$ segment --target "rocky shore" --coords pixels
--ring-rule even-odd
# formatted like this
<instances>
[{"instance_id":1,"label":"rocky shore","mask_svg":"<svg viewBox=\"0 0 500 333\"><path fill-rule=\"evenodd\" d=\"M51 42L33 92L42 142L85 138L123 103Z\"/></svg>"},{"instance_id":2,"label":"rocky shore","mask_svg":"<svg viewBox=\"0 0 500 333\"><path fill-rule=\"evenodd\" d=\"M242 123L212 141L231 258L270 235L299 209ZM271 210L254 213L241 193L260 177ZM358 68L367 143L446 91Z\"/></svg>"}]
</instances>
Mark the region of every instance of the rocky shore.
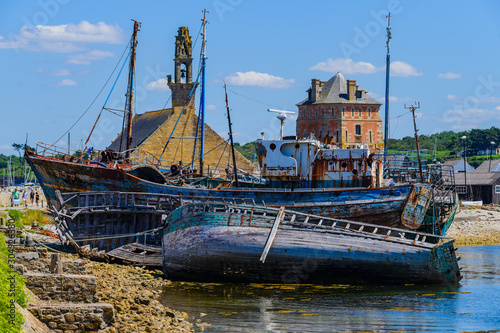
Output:
<instances>
[{"instance_id":1,"label":"rocky shore","mask_svg":"<svg viewBox=\"0 0 500 333\"><path fill-rule=\"evenodd\" d=\"M85 266L89 273L96 277L98 290L97 295L100 302L111 303L115 309L115 323L108 332L193 332L193 325L188 322L188 315L165 307L157 300L164 285L172 282L165 280L161 271L150 271L137 267L119 265L95 262L87 262Z\"/></svg>"},{"instance_id":2,"label":"rocky shore","mask_svg":"<svg viewBox=\"0 0 500 333\"><path fill-rule=\"evenodd\" d=\"M135 333L158 332L194 332L193 326L188 320L188 315L168 308L161 304L158 299L163 287L171 282L165 279L161 271L152 271L137 267L96 262L81 258L76 254L62 253L63 273L76 274L83 277L95 276L96 291L95 298L91 304L110 304L114 309L114 319L112 325L97 331L103 333L131 332ZM35 250L40 256L37 260L30 259L22 260L23 270L31 272L48 273L51 252L42 247ZM36 300L29 305L36 306L38 302L37 297L32 295L32 299Z\"/></svg>"},{"instance_id":3,"label":"rocky shore","mask_svg":"<svg viewBox=\"0 0 500 333\"><path fill-rule=\"evenodd\" d=\"M481 207L461 207L460 212L456 216L446 236L455 240L455 244L459 246L474 245L485 245L500 244L500 207L496 206L483 206Z\"/></svg>"}]
</instances>

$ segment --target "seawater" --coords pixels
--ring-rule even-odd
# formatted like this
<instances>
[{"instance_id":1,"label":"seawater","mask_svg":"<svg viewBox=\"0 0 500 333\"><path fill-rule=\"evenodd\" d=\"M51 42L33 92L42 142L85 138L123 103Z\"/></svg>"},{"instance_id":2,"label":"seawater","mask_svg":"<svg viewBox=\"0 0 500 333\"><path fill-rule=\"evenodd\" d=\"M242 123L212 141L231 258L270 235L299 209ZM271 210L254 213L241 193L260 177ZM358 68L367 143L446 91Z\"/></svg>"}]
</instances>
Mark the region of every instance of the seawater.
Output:
<instances>
[{"instance_id":1,"label":"seawater","mask_svg":"<svg viewBox=\"0 0 500 333\"><path fill-rule=\"evenodd\" d=\"M463 278L458 287L427 285L380 286L376 285L278 285L256 284L211 284L175 282L166 287L162 295L163 304L171 308L187 313L194 324L197 331L210 332L472 332L485 331L500 332L500 246L480 246L460 247L458 251Z\"/></svg>"}]
</instances>

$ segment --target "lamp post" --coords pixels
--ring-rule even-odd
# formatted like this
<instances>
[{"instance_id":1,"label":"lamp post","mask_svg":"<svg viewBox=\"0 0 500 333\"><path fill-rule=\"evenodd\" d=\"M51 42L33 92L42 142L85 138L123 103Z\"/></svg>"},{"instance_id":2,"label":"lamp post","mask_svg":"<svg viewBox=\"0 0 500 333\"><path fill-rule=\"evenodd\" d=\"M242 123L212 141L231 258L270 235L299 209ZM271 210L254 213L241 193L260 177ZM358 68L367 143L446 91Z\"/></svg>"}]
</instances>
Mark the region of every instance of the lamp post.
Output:
<instances>
[{"instance_id":1,"label":"lamp post","mask_svg":"<svg viewBox=\"0 0 500 333\"><path fill-rule=\"evenodd\" d=\"M496 142L492 141L489 143L491 144L490 149L490 153L489 168L489 172L491 171L491 167L492 153L493 145L494 147L495 143Z\"/></svg>"},{"instance_id":2,"label":"lamp post","mask_svg":"<svg viewBox=\"0 0 500 333\"><path fill-rule=\"evenodd\" d=\"M463 140L463 144L464 150L463 149L464 167L464 173L465 191L465 195L466 201L468 198L467 179L466 156L466 136L462 136L461 139Z\"/></svg>"}]
</instances>

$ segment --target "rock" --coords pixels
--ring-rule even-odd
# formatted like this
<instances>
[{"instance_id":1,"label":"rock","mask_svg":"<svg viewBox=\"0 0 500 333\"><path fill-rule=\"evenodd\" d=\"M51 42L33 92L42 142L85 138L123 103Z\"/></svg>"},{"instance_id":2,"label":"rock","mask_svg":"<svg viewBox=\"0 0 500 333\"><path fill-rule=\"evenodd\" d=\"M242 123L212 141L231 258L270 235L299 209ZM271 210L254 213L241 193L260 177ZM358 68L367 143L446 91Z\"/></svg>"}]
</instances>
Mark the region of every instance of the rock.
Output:
<instances>
[{"instance_id":1,"label":"rock","mask_svg":"<svg viewBox=\"0 0 500 333\"><path fill-rule=\"evenodd\" d=\"M35 260L39 259L39 256L38 252L23 252L21 253L16 253L15 256L16 259Z\"/></svg>"}]
</instances>

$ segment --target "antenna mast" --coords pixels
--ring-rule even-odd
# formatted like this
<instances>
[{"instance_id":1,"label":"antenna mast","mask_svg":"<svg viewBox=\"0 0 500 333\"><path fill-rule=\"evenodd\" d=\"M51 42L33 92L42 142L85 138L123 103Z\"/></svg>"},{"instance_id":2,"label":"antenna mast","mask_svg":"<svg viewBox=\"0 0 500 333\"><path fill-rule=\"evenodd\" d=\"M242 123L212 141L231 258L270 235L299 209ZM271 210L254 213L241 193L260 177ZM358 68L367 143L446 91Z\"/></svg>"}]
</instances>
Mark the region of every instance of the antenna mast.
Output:
<instances>
[{"instance_id":1,"label":"antenna mast","mask_svg":"<svg viewBox=\"0 0 500 333\"><path fill-rule=\"evenodd\" d=\"M132 129L133 107L134 84L135 76L136 47L137 45L137 33L139 29L141 23L133 19L134 23L134 29L131 41L131 55L129 69L129 74L127 92L126 97L127 97L125 109L126 129L126 141L125 162L128 163L130 162L130 153L132 141Z\"/></svg>"},{"instance_id":2,"label":"antenna mast","mask_svg":"<svg viewBox=\"0 0 500 333\"><path fill-rule=\"evenodd\" d=\"M421 182L423 182L422 162L421 161L419 146L418 131L416 124L415 108L416 109L420 108L420 103L415 102L415 105L409 106L411 107L406 107L406 105L404 105L405 109L409 109L412 113L414 126L415 137L418 163L419 167L420 177Z\"/></svg>"},{"instance_id":3,"label":"antenna mast","mask_svg":"<svg viewBox=\"0 0 500 333\"><path fill-rule=\"evenodd\" d=\"M234 145L233 140L232 125L230 118L230 111L228 101L226 85L224 81L225 97L226 105L228 122L229 128L229 133L230 143L232 151L233 165L234 172L232 173L234 174L235 186L238 187L238 183L237 170L235 154Z\"/></svg>"},{"instance_id":4,"label":"antenna mast","mask_svg":"<svg viewBox=\"0 0 500 333\"><path fill-rule=\"evenodd\" d=\"M390 11L387 16L388 20L387 33L387 39L386 44L387 48L386 65L386 80L385 103L385 124L384 145L384 163L388 154L389 134L389 88L390 66L390 41L392 37L391 33L390 20Z\"/></svg>"}]
</instances>

